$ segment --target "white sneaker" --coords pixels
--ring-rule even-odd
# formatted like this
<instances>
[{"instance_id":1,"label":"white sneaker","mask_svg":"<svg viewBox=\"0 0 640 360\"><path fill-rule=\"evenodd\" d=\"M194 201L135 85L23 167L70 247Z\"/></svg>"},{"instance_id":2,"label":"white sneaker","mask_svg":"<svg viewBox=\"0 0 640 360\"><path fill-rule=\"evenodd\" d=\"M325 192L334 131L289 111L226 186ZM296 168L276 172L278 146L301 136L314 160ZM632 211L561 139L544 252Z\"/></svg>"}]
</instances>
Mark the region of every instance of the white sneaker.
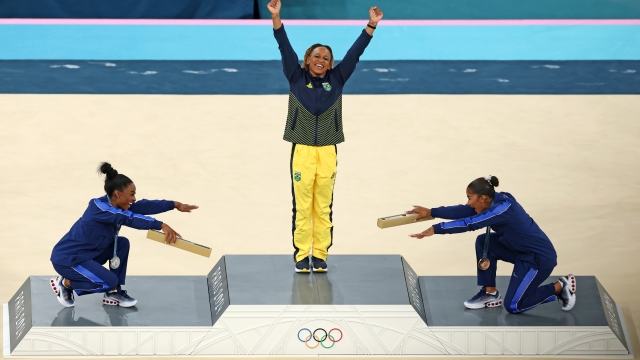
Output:
<instances>
[{"instance_id":1,"label":"white sneaker","mask_svg":"<svg viewBox=\"0 0 640 360\"><path fill-rule=\"evenodd\" d=\"M488 294L483 286L479 292L470 299L464 302L464 307L471 309L481 309L487 307L497 307L502 305L503 301L499 292L496 289L496 295Z\"/></svg>"},{"instance_id":2,"label":"white sneaker","mask_svg":"<svg viewBox=\"0 0 640 360\"><path fill-rule=\"evenodd\" d=\"M50 279L50 285L56 296L61 305L68 308L74 306L74 297L73 290L66 288L63 284L64 278L60 276L56 276Z\"/></svg>"},{"instance_id":3,"label":"white sneaker","mask_svg":"<svg viewBox=\"0 0 640 360\"><path fill-rule=\"evenodd\" d=\"M129 296L125 290L119 289L117 292L104 293L103 301L103 305L112 305L116 306L117 305L127 308L136 305L137 300Z\"/></svg>"},{"instance_id":4,"label":"white sneaker","mask_svg":"<svg viewBox=\"0 0 640 360\"><path fill-rule=\"evenodd\" d=\"M568 311L572 309L575 305L576 301L576 294L575 296L576 288L576 280L574 275L570 274L568 276L559 278L559 281L562 283L563 287L559 293L559 297L563 303L562 308L563 311Z\"/></svg>"}]
</instances>

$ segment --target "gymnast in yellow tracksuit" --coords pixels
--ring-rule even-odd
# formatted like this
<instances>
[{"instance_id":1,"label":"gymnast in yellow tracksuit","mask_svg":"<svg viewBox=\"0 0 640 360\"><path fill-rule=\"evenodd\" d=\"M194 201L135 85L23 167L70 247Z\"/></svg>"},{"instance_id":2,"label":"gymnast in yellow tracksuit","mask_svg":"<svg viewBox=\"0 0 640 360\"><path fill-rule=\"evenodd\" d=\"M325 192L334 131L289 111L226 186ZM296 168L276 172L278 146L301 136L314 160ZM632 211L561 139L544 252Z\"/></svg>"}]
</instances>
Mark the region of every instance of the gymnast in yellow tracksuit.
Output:
<instances>
[{"instance_id":1,"label":"gymnast in yellow tracksuit","mask_svg":"<svg viewBox=\"0 0 640 360\"><path fill-rule=\"evenodd\" d=\"M373 32L383 15L382 11L375 6L369 9L370 20L366 27L338 65L334 67L334 60L331 48L327 45L315 44L306 50L301 67L297 56L290 43L280 18L281 0L272 0L267 6L272 15L274 34L281 52L284 74L290 85L287 123L283 139L292 143L290 163L293 203L292 233L293 237L295 272L309 272L311 267L315 272L326 272L328 252L333 240L332 205L337 166L337 144L345 141L342 125L342 96L343 86L355 70L357 62L372 38ZM310 265L309 252L312 256Z\"/></svg>"}]
</instances>

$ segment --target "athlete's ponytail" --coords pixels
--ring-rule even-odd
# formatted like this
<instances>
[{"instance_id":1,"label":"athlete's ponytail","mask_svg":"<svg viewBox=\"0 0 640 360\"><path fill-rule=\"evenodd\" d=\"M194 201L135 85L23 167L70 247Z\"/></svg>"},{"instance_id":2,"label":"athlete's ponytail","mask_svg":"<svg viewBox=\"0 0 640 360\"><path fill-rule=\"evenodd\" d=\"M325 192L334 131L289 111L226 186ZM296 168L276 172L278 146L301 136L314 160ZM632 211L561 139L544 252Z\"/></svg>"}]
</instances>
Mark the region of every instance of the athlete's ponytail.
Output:
<instances>
[{"instance_id":1,"label":"athlete's ponytail","mask_svg":"<svg viewBox=\"0 0 640 360\"><path fill-rule=\"evenodd\" d=\"M495 192L495 187L499 187L499 180L497 177L490 175L478 178L474 180L468 185L468 189L474 194L480 196L484 195L488 197L493 199Z\"/></svg>"},{"instance_id":2,"label":"athlete's ponytail","mask_svg":"<svg viewBox=\"0 0 640 360\"><path fill-rule=\"evenodd\" d=\"M133 182L132 180L125 175L119 173L112 167L110 163L106 162L101 162L98 168L98 172L106 175L104 189L107 194L110 198L115 190L122 191Z\"/></svg>"}]
</instances>

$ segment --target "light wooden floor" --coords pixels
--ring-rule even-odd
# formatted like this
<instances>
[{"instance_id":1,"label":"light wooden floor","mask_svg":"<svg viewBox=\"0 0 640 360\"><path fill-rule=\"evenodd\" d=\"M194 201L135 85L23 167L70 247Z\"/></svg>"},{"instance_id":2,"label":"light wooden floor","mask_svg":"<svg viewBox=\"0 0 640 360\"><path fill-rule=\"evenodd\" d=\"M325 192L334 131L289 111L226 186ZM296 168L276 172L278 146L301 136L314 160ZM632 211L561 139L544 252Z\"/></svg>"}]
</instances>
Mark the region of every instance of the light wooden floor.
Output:
<instances>
[{"instance_id":1,"label":"light wooden floor","mask_svg":"<svg viewBox=\"0 0 640 360\"><path fill-rule=\"evenodd\" d=\"M378 217L400 213L418 204L430 207L465 203L465 186L474 178L488 174L500 177L500 190L511 192L551 238L560 256L556 274L596 275L623 309L637 354L640 328L640 160L640 96L494 96L383 95L344 97L345 143L339 146L339 165L334 200L334 254L386 253L403 254L419 275L475 275L474 241L477 234L468 233L415 240L406 235L428 228L426 223L382 230L374 225ZM202 208L191 214L172 212L158 216L187 238L214 248L211 259L201 258L145 239L145 232L127 229L121 232L133 242L128 274L145 275L205 275L222 254L291 253L291 207L289 175L289 144L282 140L287 96L150 96L44 95L0 95L0 227L0 299L6 303L28 275L54 274L49 259L51 248L83 213L90 198L101 196L103 183L94 170L100 161L110 161L116 169L134 179L140 198L163 198L198 204ZM511 265L500 264L499 274L510 274Z\"/></svg>"}]
</instances>

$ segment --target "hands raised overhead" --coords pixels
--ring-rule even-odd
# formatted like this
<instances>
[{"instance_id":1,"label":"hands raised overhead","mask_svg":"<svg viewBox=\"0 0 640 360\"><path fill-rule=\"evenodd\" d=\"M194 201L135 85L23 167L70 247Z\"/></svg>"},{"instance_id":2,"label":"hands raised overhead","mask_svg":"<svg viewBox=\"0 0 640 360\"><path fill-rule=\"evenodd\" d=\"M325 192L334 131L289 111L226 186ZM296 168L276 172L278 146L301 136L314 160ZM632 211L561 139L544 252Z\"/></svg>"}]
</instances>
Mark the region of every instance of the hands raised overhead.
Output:
<instances>
[{"instance_id":1,"label":"hands raised overhead","mask_svg":"<svg viewBox=\"0 0 640 360\"><path fill-rule=\"evenodd\" d=\"M267 5L268 10L270 11L272 15L276 15L279 14L281 7L281 1L279 0L271 0Z\"/></svg>"},{"instance_id":2,"label":"hands raised overhead","mask_svg":"<svg viewBox=\"0 0 640 360\"><path fill-rule=\"evenodd\" d=\"M374 23L372 25L374 26L381 20L383 16L383 12L376 6L372 6L369 10L370 23Z\"/></svg>"}]
</instances>

